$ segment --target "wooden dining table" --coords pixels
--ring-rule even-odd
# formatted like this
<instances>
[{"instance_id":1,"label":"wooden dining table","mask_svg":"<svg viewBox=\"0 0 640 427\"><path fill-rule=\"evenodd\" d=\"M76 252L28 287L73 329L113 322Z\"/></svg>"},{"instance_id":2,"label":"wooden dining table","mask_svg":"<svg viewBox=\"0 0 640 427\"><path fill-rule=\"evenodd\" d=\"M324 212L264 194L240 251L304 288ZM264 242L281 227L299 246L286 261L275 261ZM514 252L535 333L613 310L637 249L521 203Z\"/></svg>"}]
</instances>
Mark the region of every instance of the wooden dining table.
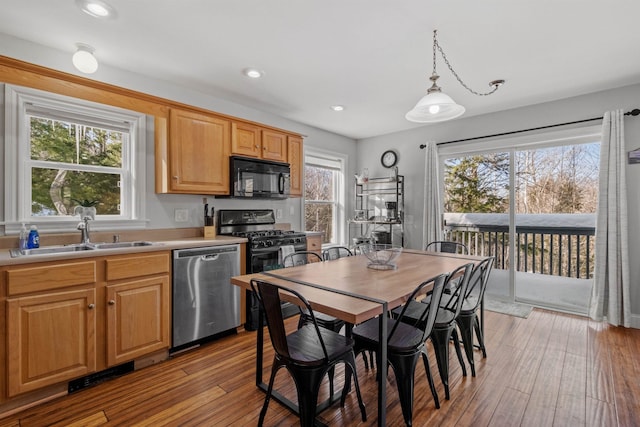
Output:
<instances>
[{"instance_id":1,"label":"wooden dining table","mask_svg":"<svg viewBox=\"0 0 640 427\"><path fill-rule=\"evenodd\" d=\"M248 290L252 279L265 281L284 286L301 293L309 302L314 310L336 317L352 325L358 324L377 316L380 318L379 339L380 346L376 355L381 378L387 378L387 323L381 320L388 316L388 311L404 304L411 293L419 284L433 277L450 272L467 263L479 263L484 257L404 249L395 261L396 268L381 270L368 267L369 260L363 255L340 258L336 260L313 263L294 267L240 276L231 277L231 283ZM262 381L263 349L263 328L258 328L257 344L256 385L266 391L266 384ZM378 381L378 425L385 426L386 412L386 381ZM296 406L280 395L274 392L274 398L295 411ZM325 406L335 401L331 396Z\"/></svg>"}]
</instances>

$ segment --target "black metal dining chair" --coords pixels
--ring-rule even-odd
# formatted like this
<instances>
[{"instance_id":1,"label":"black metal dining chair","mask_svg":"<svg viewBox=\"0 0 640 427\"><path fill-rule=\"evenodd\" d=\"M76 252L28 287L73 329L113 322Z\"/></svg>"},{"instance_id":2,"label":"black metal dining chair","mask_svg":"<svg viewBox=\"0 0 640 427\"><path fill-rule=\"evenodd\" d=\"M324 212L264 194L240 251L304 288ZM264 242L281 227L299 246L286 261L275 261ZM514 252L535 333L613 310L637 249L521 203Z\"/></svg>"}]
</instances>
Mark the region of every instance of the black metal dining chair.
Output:
<instances>
[{"instance_id":1,"label":"black metal dining chair","mask_svg":"<svg viewBox=\"0 0 640 427\"><path fill-rule=\"evenodd\" d=\"M427 377L436 408L440 407L439 400L430 369L425 343L432 331L437 315L437 309L448 275L443 274L422 283L414 289L408 299L412 301L423 296L427 289L432 289L432 298L434 305L428 305L416 302L422 310L414 319L405 319L406 304L397 318L386 317L388 334L387 343L387 349L388 361L394 372L404 420L407 426L412 426L415 369L419 359L422 357ZM378 351L379 345L379 336L380 318L374 318L354 327L352 332L355 340L354 350L356 354L363 351Z\"/></svg>"},{"instance_id":2,"label":"black metal dining chair","mask_svg":"<svg viewBox=\"0 0 640 427\"><path fill-rule=\"evenodd\" d=\"M467 255L469 254L468 247L462 243L451 241L435 241L428 243L425 249L427 251L462 254Z\"/></svg>"},{"instance_id":3,"label":"black metal dining chair","mask_svg":"<svg viewBox=\"0 0 640 427\"><path fill-rule=\"evenodd\" d=\"M439 371L445 390L445 399L450 400L448 379L449 375L449 340L453 339L456 352L464 376L466 376L466 369L463 359L458 334L456 328L456 320L462 307L463 298L459 295L465 294L473 269L474 263L469 263L459 267L451 273L444 287L439 309L432 332L430 336L435 352ZM430 293L423 301L409 300L406 304L391 311L392 317L398 318L404 310L403 321L420 326L419 319L425 307L433 305L433 297Z\"/></svg>"},{"instance_id":4,"label":"black metal dining chair","mask_svg":"<svg viewBox=\"0 0 640 427\"><path fill-rule=\"evenodd\" d=\"M300 251L286 255L283 261L283 265L286 267L305 265L309 263L322 262L323 260L316 252L308 251ZM315 313L315 319L319 326L337 333L341 330L345 323L344 321L335 317L319 312ZM303 306L298 306L300 313L298 324L299 329L312 320L309 312ZM330 394L333 395L334 389L334 371L332 368L328 374L330 389Z\"/></svg>"},{"instance_id":5,"label":"black metal dining chair","mask_svg":"<svg viewBox=\"0 0 640 427\"><path fill-rule=\"evenodd\" d=\"M262 281L252 280L251 287L256 294L265 315L270 338L275 352L269 384L259 419L259 426L262 426L272 394L275 377L280 368L285 367L293 379L297 392L300 423L303 427L314 427L319 390L323 377L339 363L344 363L347 376L339 404L344 407L352 376L361 413L362 421L366 422L366 410L361 395L356 368L353 339L324 328L320 327L310 305L303 295L286 287ZM281 309L281 292L287 293L309 313L310 321L291 334L286 335L283 315Z\"/></svg>"},{"instance_id":6,"label":"black metal dining chair","mask_svg":"<svg viewBox=\"0 0 640 427\"><path fill-rule=\"evenodd\" d=\"M328 261L338 259L344 257L353 256L353 252L349 248L342 246L334 246L329 248L328 248L323 251L323 260Z\"/></svg>"},{"instance_id":7,"label":"black metal dining chair","mask_svg":"<svg viewBox=\"0 0 640 427\"><path fill-rule=\"evenodd\" d=\"M494 257L489 257L484 260L475 266L470 278L459 315L456 320L461 333L461 337L467 358L470 365L472 376L475 377L474 351L473 335L474 331L478 342L477 346L482 352L483 358L487 358L486 348L484 342L484 331L482 327L484 323L484 295L492 268L494 261ZM480 322L478 318L478 311L480 311Z\"/></svg>"},{"instance_id":8,"label":"black metal dining chair","mask_svg":"<svg viewBox=\"0 0 640 427\"><path fill-rule=\"evenodd\" d=\"M323 258L315 252L311 251L296 251L298 252L291 253L287 255L283 258L282 263L285 268L308 264L308 263L321 262L323 261Z\"/></svg>"}]
</instances>

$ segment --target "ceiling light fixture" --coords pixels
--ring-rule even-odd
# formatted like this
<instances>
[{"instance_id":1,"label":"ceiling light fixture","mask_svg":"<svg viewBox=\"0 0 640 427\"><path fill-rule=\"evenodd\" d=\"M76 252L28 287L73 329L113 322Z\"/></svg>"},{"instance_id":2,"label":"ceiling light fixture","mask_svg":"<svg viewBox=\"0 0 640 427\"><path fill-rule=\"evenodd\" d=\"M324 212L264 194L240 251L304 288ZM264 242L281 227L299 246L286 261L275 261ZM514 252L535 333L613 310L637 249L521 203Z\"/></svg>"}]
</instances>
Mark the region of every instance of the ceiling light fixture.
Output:
<instances>
[{"instance_id":1,"label":"ceiling light fixture","mask_svg":"<svg viewBox=\"0 0 640 427\"><path fill-rule=\"evenodd\" d=\"M253 79L257 79L262 77L264 73L256 69L251 68L247 68L243 70L243 74L248 77Z\"/></svg>"},{"instance_id":2,"label":"ceiling light fixture","mask_svg":"<svg viewBox=\"0 0 640 427\"><path fill-rule=\"evenodd\" d=\"M436 71L436 50L439 51L447 66L452 73L463 87L472 93L479 96L486 96L495 92L506 81L501 79L492 81L488 84L492 89L488 92L484 93L480 93L473 90L467 86L453 69L437 40L437 30L433 31L433 71L430 78L432 85L427 91L427 95L420 99L413 109L405 115L406 119L413 122L422 123L431 123L440 122L453 119L459 117L465 112L465 108L461 105L455 103L452 98L442 92L440 87L436 83L439 77Z\"/></svg>"},{"instance_id":3,"label":"ceiling light fixture","mask_svg":"<svg viewBox=\"0 0 640 427\"><path fill-rule=\"evenodd\" d=\"M76 43L77 49L72 58L73 65L81 72L88 74L91 74L97 71L98 67L98 62L93 54L94 50L92 46L82 43Z\"/></svg>"},{"instance_id":4,"label":"ceiling light fixture","mask_svg":"<svg viewBox=\"0 0 640 427\"><path fill-rule=\"evenodd\" d=\"M116 11L112 6L105 2L101 0L76 0L76 5L84 12L94 17L99 18L105 18L112 19L116 17Z\"/></svg>"},{"instance_id":5,"label":"ceiling light fixture","mask_svg":"<svg viewBox=\"0 0 640 427\"><path fill-rule=\"evenodd\" d=\"M337 112L344 111L345 107L342 105L334 105L330 107L332 110Z\"/></svg>"}]
</instances>

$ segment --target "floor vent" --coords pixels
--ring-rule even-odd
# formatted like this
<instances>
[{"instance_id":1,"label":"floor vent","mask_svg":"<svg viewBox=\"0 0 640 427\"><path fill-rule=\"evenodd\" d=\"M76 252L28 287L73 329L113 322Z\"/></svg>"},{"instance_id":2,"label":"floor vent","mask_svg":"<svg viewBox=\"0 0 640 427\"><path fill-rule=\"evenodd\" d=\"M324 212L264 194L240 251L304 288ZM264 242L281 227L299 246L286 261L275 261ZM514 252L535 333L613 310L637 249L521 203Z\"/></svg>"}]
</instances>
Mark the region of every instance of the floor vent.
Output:
<instances>
[{"instance_id":1,"label":"floor vent","mask_svg":"<svg viewBox=\"0 0 640 427\"><path fill-rule=\"evenodd\" d=\"M69 394L83 389L87 387L92 386L133 371L134 369L134 362L133 361L113 367L69 382L68 387L68 392Z\"/></svg>"}]
</instances>

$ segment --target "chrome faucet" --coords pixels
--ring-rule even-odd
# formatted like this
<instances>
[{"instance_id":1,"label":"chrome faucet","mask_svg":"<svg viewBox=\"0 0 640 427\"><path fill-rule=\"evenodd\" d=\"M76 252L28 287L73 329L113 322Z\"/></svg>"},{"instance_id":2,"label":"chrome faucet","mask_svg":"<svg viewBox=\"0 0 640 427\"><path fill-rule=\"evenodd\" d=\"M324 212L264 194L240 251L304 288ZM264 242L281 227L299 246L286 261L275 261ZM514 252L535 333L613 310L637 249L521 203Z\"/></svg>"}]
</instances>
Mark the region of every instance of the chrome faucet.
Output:
<instances>
[{"instance_id":1,"label":"chrome faucet","mask_svg":"<svg viewBox=\"0 0 640 427\"><path fill-rule=\"evenodd\" d=\"M84 216L81 222L78 224L77 229L81 231L81 242L82 244L86 244L90 243L90 236L89 231L90 233L89 220L92 219L88 216Z\"/></svg>"}]
</instances>

